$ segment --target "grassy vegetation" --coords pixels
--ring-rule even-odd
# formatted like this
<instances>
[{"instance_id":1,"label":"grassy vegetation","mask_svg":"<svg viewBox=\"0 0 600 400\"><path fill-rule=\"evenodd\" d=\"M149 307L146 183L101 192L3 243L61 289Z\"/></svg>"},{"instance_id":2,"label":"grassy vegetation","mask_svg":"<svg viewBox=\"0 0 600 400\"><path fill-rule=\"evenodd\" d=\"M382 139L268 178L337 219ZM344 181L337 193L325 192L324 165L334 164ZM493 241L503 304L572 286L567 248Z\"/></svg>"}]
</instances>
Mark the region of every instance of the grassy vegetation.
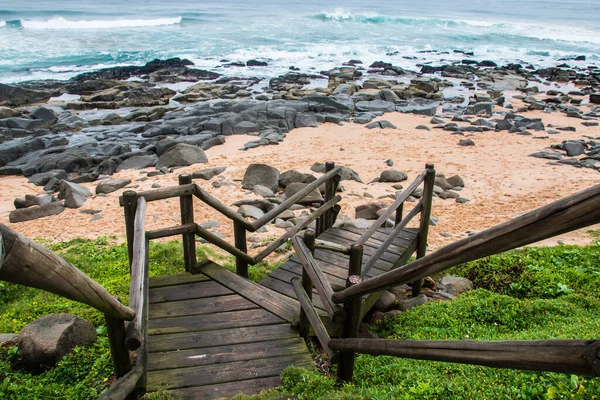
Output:
<instances>
[{"instance_id":1,"label":"grassy vegetation","mask_svg":"<svg viewBox=\"0 0 600 400\"><path fill-rule=\"evenodd\" d=\"M52 399L85 400L97 398L102 391L111 383L112 363L103 315L90 307L40 290L29 288L0 281L0 333L18 333L25 325L41 316L52 313L72 313L87 319L96 326L99 339L93 347L88 349L78 349L66 358L54 369L37 376L32 376L19 368L17 347L0 348L0 399ZM60 254L126 304L128 303L129 281L129 271L126 244L115 245L113 240L104 237L94 240L79 239L47 246L52 250ZM150 249L150 275L166 275L184 271L182 246L178 241L165 243L152 243ZM233 257L225 257L207 247L199 246L197 252L198 259L208 257L235 271L235 262ZM251 279L260 280L275 266L265 262L249 268Z\"/></svg>"},{"instance_id":2,"label":"grassy vegetation","mask_svg":"<svg viewBox=\"0 0 600 400\"><path fill-rule=\"evenodd\" d=\"M476 289L460 296L452 302L433 302L381 322L374 328L381 337L400 339L458 339L491 340L564 338L569 339L585 339L597 337L600 330L600 244L584 247L566 246L528 249L510 252L457 267L449 273L468 277L474 281ZM339 385L334 379L312 371L289 367L282 376L283 386L269 393L253 397L263 399L277 399L286 394L305 399L585 399L600 398L600 379L559 374L517 371L456 364L359 355L357 359L355 377L353 384ZM63 360L57 368L38 376L32 376L18 369L18 354L15 347L0 349L0 399L95 399L110 383L112 368L107 338L102 316L88 307L44 292L0 282L0 332L18 332L24 325L42 315L54 312L68 312L83 316L98 327L99 340L92 348L78 350ZM51 249L58 252L126 303L129 283L126 246L111 244L109 239L102 238L94 241L79 240L53 245ZM169 274L183 270L181 245L176 242L151 244L151 275ZM199 247L198 257L207 256L234 270L234 261ZM251 269L250 274L257 281L274 266L263 264Z\"/></svg>"}]
</instances>

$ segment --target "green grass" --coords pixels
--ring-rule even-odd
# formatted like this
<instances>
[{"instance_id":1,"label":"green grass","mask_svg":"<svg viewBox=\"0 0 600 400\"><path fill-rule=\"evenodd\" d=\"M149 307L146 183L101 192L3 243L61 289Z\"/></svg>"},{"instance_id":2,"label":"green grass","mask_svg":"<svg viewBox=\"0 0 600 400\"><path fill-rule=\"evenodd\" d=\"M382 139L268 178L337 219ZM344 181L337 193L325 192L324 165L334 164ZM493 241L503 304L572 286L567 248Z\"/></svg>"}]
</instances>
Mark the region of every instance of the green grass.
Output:
<instances>
[{"instance_id":1,"label":"green grass","mask_svg":"<svg viewBox=\"0 0 600 400\"><path fill-rule=\"evenodd\" d=\"M37 376L33 376L18 368L18 352L16 347L0 348L0 399L49 399L82 400L95 399L111 383L112 363L103 315L90 307L44 291L0 281L0 333L17 333L27 324L44 315L52 313L69 313L78 315L88 320L97 327L99 340L89 349L78 349L67 357L54 369ZM61 255L121 300L124 304L128 304L129 272L126 244L114 245L109 238L103 237L95 240L78 239L67 242L49 245L45 243L53 251ZM166 275L184 271L182 246L180 242L174 241L166 243L150 243L150 276ZM235 271L235 260L231 257L226 257L205 246L198 246L197 251L198 260L207 257ZM265 262L249 268L250 279L260 280L276 266ZM165 398L159 395L151 398Z\"/></svg>"}]
</instances>

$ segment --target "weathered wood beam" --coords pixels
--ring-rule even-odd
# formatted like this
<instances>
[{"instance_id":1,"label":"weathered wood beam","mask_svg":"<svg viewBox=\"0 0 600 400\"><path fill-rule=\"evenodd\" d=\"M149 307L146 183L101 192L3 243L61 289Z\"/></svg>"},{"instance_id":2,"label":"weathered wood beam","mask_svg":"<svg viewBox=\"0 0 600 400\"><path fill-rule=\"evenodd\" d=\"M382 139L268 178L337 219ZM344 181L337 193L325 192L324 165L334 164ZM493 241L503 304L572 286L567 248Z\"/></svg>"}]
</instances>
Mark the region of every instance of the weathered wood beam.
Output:
<instances>
[{"instance_id":1,"label":"weathered wood beam","mask_svg":"<svg viewBox=\"0 0 600 400\"><path fill-rule=\"evenodd\" d=\"M417 253L416 258L423 258L426 254L430 219L431 215L433 192L436 172L435 173L434 165L428 163L426 166L426 174L424 180L422 199L422 209L420 218L419 231L417 239ZM412 289L412 296L415 297L419 295L422 287L423 280L420 279L413 282Z\"/></svg>"},{"instance_id":2,"label":"weathered wood beam","mask_svg":"<svg viewBox=\"0 0 600 400\"><path fill-rule=\"evenodd\" d=\"M423 204L423 199L421 199L406 216L401 222L394 227L385 240L371 256L367 261L362 269L362 277L364 278L372 267L386 251L388 248L394 241L401 232L416 215L422 210Z\"/></svg>"},{"instance_id":3,"label":"weathered wood beam","mask_svg":"<svg viewBox=\"0 0 600 400\"><path fill-rule=\"evenodd\" d=\"M133 320L135 312L121 303L101 286L67 261L51 252L47 249L4 225L0 224L0 234L2 238L5 255L3 262L0 268L0 280L45 290L88 305L115 318L125 320Z\"/></svg>"},{"instance_id":4,"label":"weathered wood beam","mask_svg":"<svg viewBox=\"0 0 600 400\"><path fill-rule=\"evenodd\" d=\"M308 340L310 329L310 322L303 308L301 306L299 316L299 329L301 336ZM313 288L314 286L308 273L303 267L302 270L302 286L307 298L312 305L312 300ZM304 233L302 240L312 255L314 256L316 231L308 228Z\"/></svg>"},{"instance_id":5,"label":"weathered wood beam","mask_svg":"<svg viewBox=\"0 0 600 400\"><path fill-rule=\"evenodd\" d=\"M295 252L304 269L307 273L321 300L325 309L333 321L341 321L345 316L343 310L331 300L333 293L333 289L316 261L313 257L311 252L300 237L293 237L292 242Z\"/></svg>"},{"instance_id":6,"label":"weathered wood beam","mask_svg":"<svg viewBox=\"0 0 600 400\"><path fill-rule=\"evenodd\" d=\"M254 257L252 264L256 264L265 258L301 230L305 228L313 221L318 218L331 208L341 200L341 196L337 195L317 209L317 210L310 215L301 223L288 230L278 239L272 242Z\"/></svg>"},{"instance_id":7,"label":"weathered wood beam","mask_svg":"<svg viewBox=\"0 0 600 400\"><path fill-rule=\"evenodd\" d=\"M99 400L122 400L127 399L130 394L135 390L136 385L143 374L145 369L140 365L136 365L133 369L124 376L120 378L109 388L99 397Z\"/></svg>"},{"instance_id":8,"label":"weathered wood beam","mask_svg":"<svg viewBox=\"0 0 600 400\"><path fill-rule=\"evenodd\" d=\"M136 315L133 321L128 324L127 328L125 344L129 350L135 350L139 348L142 343L144 334L143 329L143 321L145 300L145 296L147 292L146 281L145 277L148 266L145 230L144 228L147 204L144 197L139 197L137 201L137 207L134 224L133 257L131 267L131 272L129 302L131 308L135 311Z\"/></svg>"},{"instance_id":9,"label":"weathered wood beam","mask_svg":"<svg viewBox=\"0 0 600 400\"><path fill-rule=\"evenodd\" d=\"M600 340L548 340L526 341L473 341L469 340L451 341L392 340L384 339L331 339L330 344L331 349L337 351L353 351L366 354L377 355L387 355L405 358L440 361L468 364L482 365L497 368L508 368L567 373L590 376L596 376L600 375L598 360L598 353L600 349Z\"/></svg>"},{"instance_id":10,"label":"weathered wood beam","mask_svg":"<svg viewBox=\"0 0 600 400\"><path fill-rule=\"evenodd\" d=\"M128 373L131 369L131 361L129 352L125 346L125 336L126 334L124 322L123 320L114 318L109 315L105 314L105 318L107 330L115 374L117 379L122 377Z\"/></svg>"},{"instance_id":11,"label":"weathered wood beam","mask_svg":"<svg viewBox=\"0 0 600 400\"><path fill-rule=\"evenodd\" d=\"M184 253L184 263L186 272L190 272L196 264L196 252L195 233L182 233L182 242ZM180 206L181 224L194 224L193 197L193 193L188 194L190 195L180 196ZM178 177L179 185L182 186L192 184L192 179L190 174L183 174Z\"/></svg>"},{"instance_id":12,"label":"weathered wood beam","mask_svg":"<svg viewBox=\"0 0 600 400\"><path fill-rule=\"evenodd\" d=\"M596 185L532 211L519 217L456 242L440 249L403 267L391 271L365 281L360 284L334 294L334 300L337 304L349 298L355 297L401 284L411 282L442 271L456 265L516 248L567 232L583 228L590 225L600 223L600 185Z\"/></svg>"},{"instance_id":13,"label":"weathered wood beam","mask_svg":"<svg viewBox=\"0 0 600 400\"><path fill-rule=\"evenodd\" d=\"M229 243L223 239L217 236L206 229L196 224L196 234L211 243L220 248L241 259L250 264L254 264L254 259L247 254L239 250L234 246Z\"/></svg>"},{"instance_id":14,"label":"weathered wood beam","mask_svg":"<svg viewBox=\"0 0 600 400\"><path fill-rule=\"evenodd\" d=\"M319 239L315 239L315 247L319 249L332 251L348 255L350 254L350 246L348 246L331 242L324 240Z\"/></svg>"},{"instance_id":15,"label":"weathered wood beam","mask_svg":"<svg viewBox=\"0 0 600 400\"><path fill-rule=\"evenodd\" d=\"M373 234L376 230L380 228L396 209L398 209L423 181L425 176L425 172L422 172L401 194L397 195L396 199L380 216L359 239L354 244L360 245L364 245Z\"/></svg>"},{"instance_id":16,"label":"weathered wood beam","mask_svg":"<svg viewBox=\"0 0 600 400\"><path fill-rule=\"evenodd\" d=\"M187 224L171 227L154 230L146 231L146 237L148 240L152 240L161 238L166 237L175 236L188 233L196 233L196 223L191 223Z\"/></svg>"},{"instance_id":17,"label":"weathered wood beam","mask_svg":"<svg viewBox=\"0 0 600 400\"><path fill-rule=\"evenodd\" d=\"M202 201L235 222L237 222L241 225L247 230L252 232L256 230L251 223L247 221L244 217L229 207L197 185L194 184L195 188L195 195Z\"/></svg>"},{"instance_id":18,"label":"weathered wood beam","mask_svg":"<svg viewBox=\"0 0 600 400\"><path fill-rule=\"evenodd\" d=\"M294 195L284 201L279 205L255 221L252 225L254 231L265 225L291 206L317 188L323 183L331 179L336 175L337 175L340 169L339 167L336 167L331 170L299 191Z\"/></svg>"},{"instance_id":19,"label":"weathered wood beam","mask_svg":"<svg viewBox=\"0 0 600 400\"><path fill-rule=\"evenodd\" d=\"M303 311L311 325L321 345L331 360L333 357L333 353L330 349L328 344L331 339L322 321L302 285L301 279L296 277L291 279L291 283Z\"/></svg>"}]
</instances>

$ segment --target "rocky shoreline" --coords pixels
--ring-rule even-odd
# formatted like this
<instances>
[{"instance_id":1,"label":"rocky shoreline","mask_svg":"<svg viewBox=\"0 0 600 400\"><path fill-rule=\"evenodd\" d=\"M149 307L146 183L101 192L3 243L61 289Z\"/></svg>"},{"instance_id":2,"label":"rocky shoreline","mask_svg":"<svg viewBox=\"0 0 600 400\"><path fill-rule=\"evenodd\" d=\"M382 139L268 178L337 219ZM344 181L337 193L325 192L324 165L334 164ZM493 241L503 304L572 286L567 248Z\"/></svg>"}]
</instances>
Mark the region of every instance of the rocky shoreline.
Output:
<instances>
[{"instance_id":1,"label":"rocky shoreline","mask_svg":"<svg viewBox=\"0 0 600 400\"><path fill-rule=\"evenodd\" d=\"M597 127L600 107L600 70L594 67L572 67L566 64L544 69L514 64L499 67L492 61L475 62L469 60L436 67L422 64L420 72L404 70L382 60L365 67L359 60L351 60L341 67L311 75L293 71L265 82L257 78L233 78L194 68L187 59L154 60L142 67L117 67L79 75L67 81L34 81L11 85L0 84L0 175L24 175L30 182L42 187L48 196L23 198L15 202L16 208L43 207L50 216L61 211L52 195L59 193L64 202L79 207L91 193L78 184L100 181L95 193L106 194L132 183L109 177L123 170L156 167L148 176L169 174L178 168L209 161L204 151L224 143L227 135L252 135L256 138L244 144L241 150L281 143L292 129L318 126L322 123L356 123L371 129L395 129L395 125L378 117L391 111L432 117L428 124L417 125L416 129L445 131L457 136L457 145L472 146L477 142L467 137L480 132L500 132L526 136L536 139L576 131L578 125ZM590 136L585 139L563 141L530 156L549 159L553 164L600 170L600 137ZM561 114L574 120L574 125L560 126L544 123L543 118L527 118L530 111ZM232 69L254 64L255 59L244 63L229 63ZM182 83L189 87L178 92L168 87ZM578 65L586 60L571 60ZM15 216L14 223L24 220Z\"/></svg>"}]
</instances>

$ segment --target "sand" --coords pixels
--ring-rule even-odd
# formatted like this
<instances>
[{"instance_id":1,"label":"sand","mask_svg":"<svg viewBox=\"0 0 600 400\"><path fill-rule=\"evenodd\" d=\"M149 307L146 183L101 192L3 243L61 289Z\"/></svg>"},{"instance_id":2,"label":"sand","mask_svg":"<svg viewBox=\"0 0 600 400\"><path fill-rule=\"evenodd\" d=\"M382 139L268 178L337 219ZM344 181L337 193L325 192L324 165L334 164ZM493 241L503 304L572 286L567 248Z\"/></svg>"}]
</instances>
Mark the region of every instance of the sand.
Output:
<instances>
[{"instance_id":1,"label":"sand","mask_svg":"<svg viewBox=\"0 0 600 400\"><path fill-rule=\"evenodd\" d=\"M385 161L391 159L394 163L392 168L407 172L409 176L406 186L423 170L426 162L434 163L437 172L450 176L458 173L467 184L460 194L472 201L458 205L454 200L434 198L432 215L439 218L439 224L431 227L429 245L433 250L467 235L467 231L478 231L516 217L526 212L578 191L600 183L600 173L590 169L548 165L548 161L527 156L566 139L581 139L583 135L600 136L599 127L584 127L576 120L558 113L548 114L529 112L526 117L542 117L545 124L577 126L577 132L566 132L543 139L500 132L476 133L468 137L477 144L469 148L456 145L462 137L439 130L428 131L414 129L419 124L428 125L429 117L407 114L391 113L381 117L395 124L399 129L367 129L361 125L349 123L342 125L324 124L316 128L294 129L280 145L255 148L247 151L238 151L244 143L255 138L250 136L230 136L225 145L207 150L209 163L187 167L165 176L145 178L147 170L119 172L114 177L127 177L133 180L134 190L147 190L156 183L163 187L177 185L177 175L214 166L228 166L222 177L233 185L214 189L209 181L195 180L198 184L228 205L239 199L256 197L241 188L241 179L249 163L266 163L283 171L293 169L308 173L313 163L331 160L355 169L365 183L343 181L342 214L354 217L354 207L377 200L363 197L366 192L375 198L396 193L389 183L369 183L387 168ZM115 236L121 241L124 236L124 221L118 198L123 190L104 196L89 198L81 209L66 209L61 215L15 224L8 223L8 213L13 209L12 202L16 197L40 193L41 188L30 184L23 177L2 177L0 181L0 222L27 236L62 241L78 237L93 238L104 235ZM149 203L146 229L155 229L180 224L178 199ZM199 201L195 201L195 222L215 220L222 224L217 230L232 243L231 222ZM592 240L588 232L592 227L546 240L540 244L589 244ZM248 235L260 239L279 236L283 231L271 227L267 233ZM91 215L80 213L82 209L102 210L100 219L93 221ZM93 191L96 184L84 184ZM546 132L538 132L533 136L544 136Z\"/></svg>"}]
</instances>

